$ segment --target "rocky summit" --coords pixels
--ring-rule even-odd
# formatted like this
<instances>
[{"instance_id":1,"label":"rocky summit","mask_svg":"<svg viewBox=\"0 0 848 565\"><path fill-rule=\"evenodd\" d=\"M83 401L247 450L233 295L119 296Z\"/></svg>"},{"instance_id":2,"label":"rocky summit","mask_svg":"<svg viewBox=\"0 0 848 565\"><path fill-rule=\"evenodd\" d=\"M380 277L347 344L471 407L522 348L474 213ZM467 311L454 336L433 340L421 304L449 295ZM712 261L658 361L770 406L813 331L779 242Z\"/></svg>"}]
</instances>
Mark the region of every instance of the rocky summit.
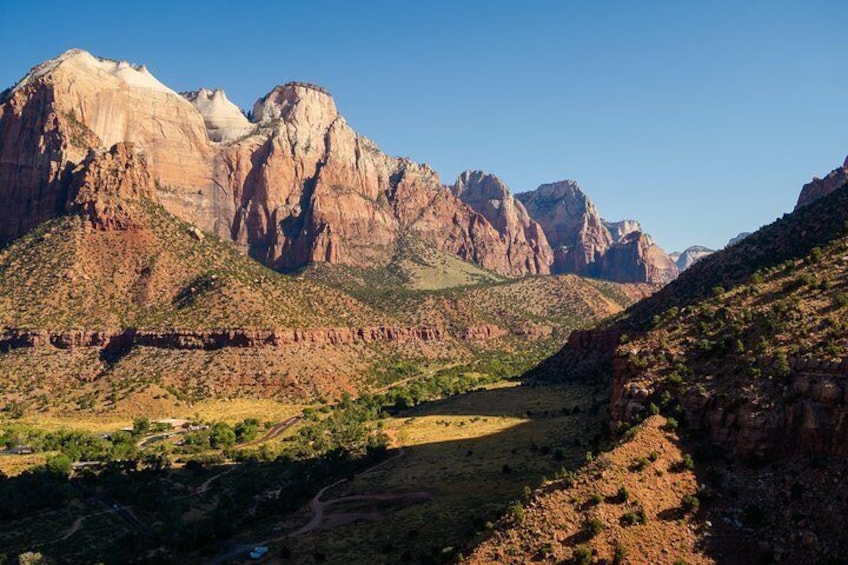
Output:
<instances>
[{"instance_id":1,"label":"rocky summit","mask_svg":"<svg viewBox=\"0 0 848 565\"><path fill-rule=\"evenodd\" d=\"M525 205L531 217L539 222L545 231L554 253L553 273L576 273L621 282L644 282L664 284L674 279L678 273L677 266L662 249L658 247L648 235L643 233L639 221L629 220L610 222L603 220L591 200L575 181L567 180L538 186L534 191L518 194L517 198Z\"/></svg>"},{"instance_id":2,"label":"rocky summit","mask_svg":"<svg viewBox=\"0 0 848 565\"><path fill-rule=\"evenodd\" d=\"M695 245L687 248L682 252L675 252L670 254L669 256L675 263L679 271L682 272L691 267L694 263L710 254L714 253L715 251L703 246Z\"/></svg>"},{"instance_id":3,"label":"rocky summit","mask_svg":"<svg viewBox=\"0 0 848 565\"><path fill-rule=\"evenodd\" d=\"M796 210L813 202L831 193L845 184L848 179L848 158L847 156L841 167L835 169L823 178L814 177L812 181L803 186L795 207Z\"/></svg>"}]
</instances>

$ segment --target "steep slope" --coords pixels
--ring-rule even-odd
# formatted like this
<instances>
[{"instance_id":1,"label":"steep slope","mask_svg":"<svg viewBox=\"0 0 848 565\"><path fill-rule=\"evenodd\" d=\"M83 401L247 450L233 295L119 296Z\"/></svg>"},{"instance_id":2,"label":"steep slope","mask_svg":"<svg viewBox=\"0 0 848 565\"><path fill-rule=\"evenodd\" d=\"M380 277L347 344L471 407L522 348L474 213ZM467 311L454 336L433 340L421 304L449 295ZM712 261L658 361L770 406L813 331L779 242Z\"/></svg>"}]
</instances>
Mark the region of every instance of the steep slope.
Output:
<instances>
[{"instance_id":1,"label":"steep slope","mask_svg":"<svg viewBox=\"0 0 848 565\"><path fill-rule=\"evenodd\" d=\"M549 242L554 251L554 272L567 273L583 273L590 264L597 262L613 242L613 238L605 226L594 205L576 182L566 180L539 186L536 190L516 195L517 199L524 204L531 217L542 225Z\"/></svg>"},{"instance_id":2,"label":"steep slope","mask_svg":"<svg viewBox=\"0 0 848 565\"><path fill-rule=\"evenodd\" d=\"M314 327L378 321L382 316L342 294L312 282L279 276L237 253L232 246L203 235L196 227L180 222L156 204L153 183L145 159L135 154L130 145L117 145L107 152L92 153L72 175L68 208L71 214L51 221L11 245L0 256L0 324L7 327L58 330L84 329L89 330L177 327L187 328L292 327Z\"/></svg>"},{"instance_id":3,"label":"steep slope","mask_svg":"<svg viewBox=\"0 0 848 565\"><path fill-rule=\"evenodd\" d=\"M796 210L817 200L833 192L848 182L848 156L841 167L835 169L822 179L814 177L812 181L803 186L795 207Z\"/></svg>"},{"instance_id":4,"label":"steep slope","mask_svg":"<svg viewBox=\"0 0 848 565\"><path fill-rule=\"evenodd\" d=\"M591 200L574 181L565 181L542 185L533 191L515 196L525 205L531 217L541 224L554 252L553 273L575 273L620 282L644 282L658 284L666 284L678 275L677 266L661 248L646 234L642 233L640 224L632 219L618 222L608 222L602 219Z\"/></svg>"},{"instance_id":5,"label":"steep slope","mask_svg":"<svg viewBox=\"0 0 848 565\"><path fill-rule=\"evenodd\" d=\"M848 503L821 485L842 483L848 464L847 398L848 346L845 310L848 304L848 186L843 186L719 252L704 258L655 295L629 309L626 315L590 331L571 334L568 346L538 373L566 378L599 377L611 383L610 427L621 432L653 412L671 416L681 429L681 447L690 455L707 504L701 511L699 542L705 557L746 564L752 561L827 562L848 552L848 540L841 525ZM708 525L720 522L734 526L729 533L717 534Z\"/></svg>"},{"instance_id":6,"label":"steep slope","mask_svg":"<svg viewBox=\"0 0 848 565\"><path fill-rule=\"evenodd\" d=\"M637 220L623 220L614 222L603 220L605 226L612 236L614 241L621 241L626 236L634 232L643 232L641 225Z\"/></svg>"},{"instance_id":7,"label":"steep slope","mask_svg":"<svg viewBox=\"0 0 848 565\"><path fill-rule=\"evenodd\" d=\"M167 211L203 229L234 240L239 247L272 268L291 269L316 261L362 266L385 263L386 252L399 237L413 235L442 251L506 275L524 275L545 266L544 247L518 245L498 232L487 219L453 196L430 167L383 155L375 145L352 130L340 116L330 95L318 87L295 82L278 86L254 105L255 125L247 122L221 91L201 90L183 97L161 84L145 68L98 58L79 50L72 50L35 68L5 96L0 111L0 204L9 212L0 223L0 243L7 243L62 211L71 171L92 148L107 148L118 142L133 142L147 157L158 198Z\"/></svg>"},{"instance_id":8,"label":"steep slope","mask_svg":"<svg viewBox=\"0 0 848 565\"><path fill-rule=\"evenodd\" d=\"M464 171L450 188L452 193L485 217L507 243L509 249L518 247L519 251L508 255L532 259L534 263L522 266L529 274L549 274L553 255L542 228L538 223L531 219L523 205L513 197L506 185L498 177L479 171Z\"/></svg>"}]
</instances>

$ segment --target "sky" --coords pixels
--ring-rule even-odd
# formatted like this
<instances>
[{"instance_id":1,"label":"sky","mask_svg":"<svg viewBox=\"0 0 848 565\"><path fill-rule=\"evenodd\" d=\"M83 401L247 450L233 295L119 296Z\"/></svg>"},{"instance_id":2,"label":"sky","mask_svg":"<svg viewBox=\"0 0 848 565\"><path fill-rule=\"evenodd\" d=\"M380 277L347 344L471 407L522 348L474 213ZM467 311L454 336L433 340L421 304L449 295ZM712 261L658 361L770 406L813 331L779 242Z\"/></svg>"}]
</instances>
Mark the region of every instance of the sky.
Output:
<instances>
[{"instance_id":1,"label":"sky","mask_svg":"<svg viewBox=\"0 0 848 565\"><path fill-rule=\"evenodd\" d=\"M349 124L388 153L431 164L448 184L464 169L480 169L497 175L515 192L525 192L543 183L570 178L579 182L606 219L636 218L668 252L699 244L718 249L740 231L751 231L792 210L802 185L840 165L848 152L848 75L844 68L848 46L840 27L848 16L848 1L830 1L532 1L372 2L290 1L237 3L217 1L73 2L0 0L0 90L15 83L33 66L77 46L99 56L146 64L153 74L172 89L223 88L230 99L246 110L275 85L294 80L318 83L329 90Z\"/></svg>"}]
</instances>

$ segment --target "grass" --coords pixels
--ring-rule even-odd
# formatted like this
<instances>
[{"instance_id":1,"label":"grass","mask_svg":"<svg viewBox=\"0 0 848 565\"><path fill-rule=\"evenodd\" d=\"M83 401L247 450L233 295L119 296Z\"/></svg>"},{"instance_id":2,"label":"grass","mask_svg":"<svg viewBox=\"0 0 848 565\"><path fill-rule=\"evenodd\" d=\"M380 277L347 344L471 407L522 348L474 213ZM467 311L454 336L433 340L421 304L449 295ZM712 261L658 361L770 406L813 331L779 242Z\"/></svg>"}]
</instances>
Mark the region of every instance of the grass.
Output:
<instances>
[{"instance_id":1,"label":"grass","mask_svg":"<svg viewBox=\"0 0 848 565\"><path fill-rule=\"evenodd\" d=\"M319 546L330 562L369 563L394 563L433 554L453 553L463 546L489 521L495 521L511 507L513 501L522 498L526 485L538 485L545 475L552 476L564 465L577 467L586 449L575 447L575 439L586 443L599 421L585 411L578 415L562 415L562 406L591 404L591 390L581 385L529 388L512 383L421 406L382 421L383 428L405 452L401 457L378 469L364 474L327 492L324 500L356 493L375 493L423 491L431 495L430 501L398 504L378 510L381 518L378 522L360 522L311 533L291 540L290 550L299 563L313 563L312 548ZM553 456L558 448L563 454L562 461Z\"/></svg>"}]
</instances>

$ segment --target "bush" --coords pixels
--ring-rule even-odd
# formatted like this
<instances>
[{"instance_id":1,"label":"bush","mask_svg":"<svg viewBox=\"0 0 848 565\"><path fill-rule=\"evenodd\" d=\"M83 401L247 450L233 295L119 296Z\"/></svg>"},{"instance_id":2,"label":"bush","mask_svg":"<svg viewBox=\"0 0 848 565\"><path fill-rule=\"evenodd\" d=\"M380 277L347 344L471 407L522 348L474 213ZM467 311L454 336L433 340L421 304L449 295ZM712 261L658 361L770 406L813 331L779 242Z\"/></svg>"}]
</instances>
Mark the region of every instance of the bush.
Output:
<instances>
[{"instance_id":1,"label":"bush","mask_svg":"<svg viewBox=\"0 0 848 565\"><path fill-rule=\"evenodd\" d=\"M626 552L624 548L620 543L616 543L615 550L614 548L613 562L612 560L613 565L622 565L626 556Z\"/></svg>"},{"instance_id":2,"label":"bush","mask_svg":"<svg viewBox=\"0 0 848 565\"><path fill-rule=\"evenodd\" d=\"M647 520L647 518L643 508L640 506L635 509L627 512L622 516L620 521L623 526L629 526L645 524Z\"/></svg>"},{"instance_id":3,"label":"bush","mask_svg":"<svg viewBox=\"0 0 848 565\"><path fill-rule=\"evenodd\" d=\"M602 521L596 518L590 518L586 524L587 529L592 537L593 537L601 533L604 529L604 525Z\"/></svg>"},{"instance_id":4,"label":"bush","mask_svg":"<svg viewBox=\"0 0 848 565\"><path fill-rule=\"evenodd\" d=\"M629 492L625 486L621 486L618 490L616 496L616 500L620 503L626 502L629 498Z\"/></svg>"},{"instance_id":5,"label":"bush","mask_svg":"<svg viewBox=\"0 0 848 565\"><path fill-rule=\"evenodd\" d=\"M685 495L682 500L682 507L685 512L692 513L696 513L700 506L700 502L699 498L695 495Z\"/></svg>"},{"instance_id":6,"label":"bush","mask_svg":"<svg viewBox=\"0 0 848 565\"><path fill-rule=\"evenodd\" d=\"M573 563L576 565L590 565L592 560L593 554L591 548L585 545L580 545L575 548L574 552Z\"/></svg>"},{"instance_id":7,"label":"bush","mask_svg":"<svg viewBox=\"0 0 848 565\"><path fill-rule=\"evenodd\" d=\"M524 517L524 508L520 502L514 502L510 508L510 513L515 523L519 524L523 523Z\"/></svg>"}]
</instances>

